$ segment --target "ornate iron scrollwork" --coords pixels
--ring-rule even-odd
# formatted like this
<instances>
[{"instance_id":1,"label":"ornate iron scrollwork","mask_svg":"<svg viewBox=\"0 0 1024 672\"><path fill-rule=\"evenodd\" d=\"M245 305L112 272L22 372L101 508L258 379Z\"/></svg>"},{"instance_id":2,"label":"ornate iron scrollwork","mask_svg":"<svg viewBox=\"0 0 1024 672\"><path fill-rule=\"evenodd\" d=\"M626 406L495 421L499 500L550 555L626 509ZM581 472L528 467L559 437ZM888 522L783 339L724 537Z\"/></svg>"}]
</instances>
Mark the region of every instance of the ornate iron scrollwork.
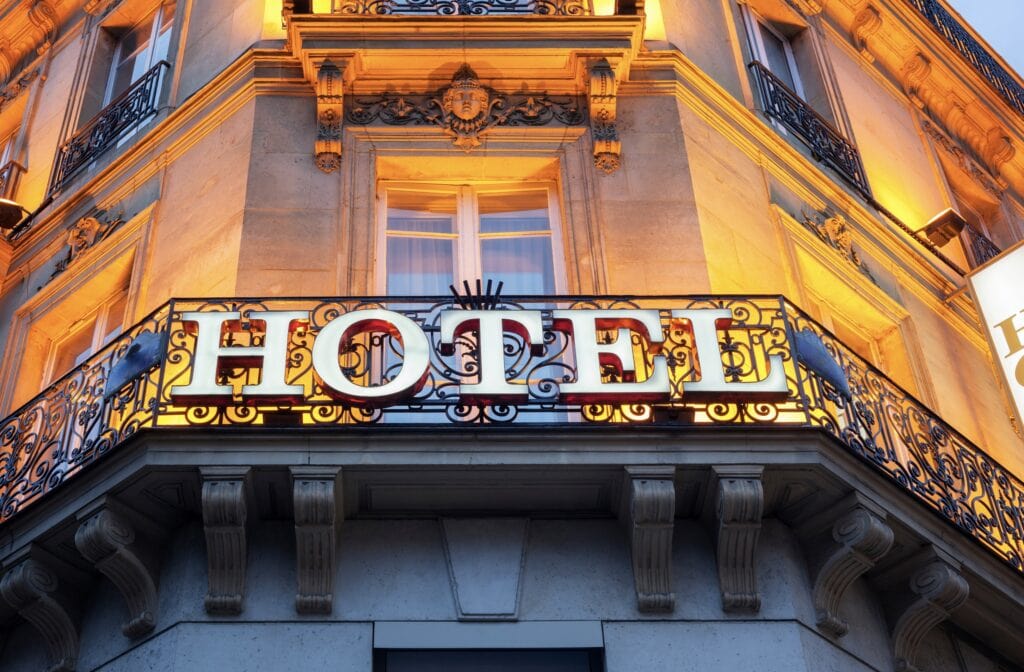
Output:
<instances>
[{"instance_id":1,"label":"ornate iron scrollwork","mask_svg":"<svg viewBox=\"0 0 1024 672\"><path fill-rule=\"evenodd\" d=\"M344 0L335 4L334 13L372 15L441 15L445 16L462 15L476 16L500 14L527 14L581 16L590 13L586 4L581 0Z\"/></svg>"}]
</instances>

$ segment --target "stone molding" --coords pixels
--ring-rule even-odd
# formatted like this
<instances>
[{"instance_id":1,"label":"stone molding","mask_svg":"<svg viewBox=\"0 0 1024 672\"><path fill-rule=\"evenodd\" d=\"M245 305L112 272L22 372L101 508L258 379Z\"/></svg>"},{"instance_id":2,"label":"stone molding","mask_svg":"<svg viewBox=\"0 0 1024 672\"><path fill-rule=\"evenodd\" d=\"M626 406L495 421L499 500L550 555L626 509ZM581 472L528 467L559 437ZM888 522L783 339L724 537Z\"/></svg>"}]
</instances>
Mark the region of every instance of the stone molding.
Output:
<instances>
[{"instance_id":1,"label":"stone molding","mask_svg":"<svg viewBox=\"0 0 1024 672\"><path fill-rule=\"evenodd\" d=\"M879 10L869 3L855 15L851 29L851 38L854 45L864 59L871 63L875 60L868 47L868 39L882 27L882 20Z\"/></svg>"},{"instance_id":2,"label":"stone molding","mask_svg":"<svg viewBox=\"0 0 1024 672\"><path fill-rule=\"evenodd\" d=\"M8 569L0 582L0 596L38 631L49 653L51 665L47 672L72 672L76 669L79 647L79 635L75 616L66 605L57 574L49 562L40 557L44 552L30 546L26 557Z\"/></svg>"},{"instance_id":3,"label":"stone molding","mask_svg":"<svg viewBox=\"0 0 1024 672\"><path fill-rule=\"evenodd\" d=\"M129 619L122 627L123 634L130 638L137 638L152 632L156 624L158 609L157 585L159 576L156 568L146 561L137 542L137 526L131 518L139 519L140 515L132 512L112 498L105 497L79 515L80 525L75 534L75 544L81 554L117 587L124 599L129 611Z\"/></svg>"},{"instance_id":4,"label":"stone molding","mask_svg":"<svg viewBox=\"0 0 1024 672\"><path fill-rule=\"evenodd\" d=\"M38 54L44 54L56 40L59 18L53 4L48 0L37 0L28 8L28 17L38 35L39 44L36 48Z\"/></svg>"},{"instance_id":5,"label":"stone molding","mask_svg":"<svg viewBox=\"0 0 1024 672\"><path fill-rule=\"evenodd\" d=\"M756 612L760 610L761 598L757 587L756 564L756 554L765 502L762 480L763 467L750 465L726 465L712 467L715 482L716 556L723 610L727 612Z\"/></svg>"},{"instance_id":6,"label":"stone molding","mask_svg":"<svg viewBox=\"0 0 1024 672\"><path fill-rule=\"evenodd\" d=\"M631 537L631 556L638 610L647 613L670 612L675 608L675 596L672 589L672 548L675 513L675 466L627 466L625 470L629 485L629 522Z\"/></svg>"},{"instance_id":7,"label":"stone molding","mask_svg":"<svg viewBox=\"0 0 1024 672\"><path fill-rule=\"evenodd\" d=\"M608 60L602 58L591 63L589 69L588 98L590 122L594 148L594 165L606 174L611 174L621 166L621 143L616 126L617 104L617 81L615 72Z\"/></svg>"},{"instance_id":8,"label":"stone molding","mask_svg":"<svg viewBox=\"0 0 1024 672\"><path fill-rule=\"evenodd\" d=\"M330 614L333 609L333 594L336 557L337 531L342 519L341 498L341 467L291 467L296 543L297 578L296 611L301 614Z\"/></svg>"},{"instance_id":9,"label":"stone molding","mask_svg":"<svg viewBox=\"0 0 1024 672\"><path fill-rule=\"evenodd\" d=\"M208 591L204 601L205 611L212 615L239 615L243 609L247 564L247 541L246 530L248 511L248 496L250 467L208 467L200 468L202 483L201 495L208 568Z\"/></svg>"},{"instance_id":10,"label":"stone molding","mask_svg":"<svg viewBox=\"0 0 1024 672\"><path fill-rule=\"evenodd\" d=\"M342 144L343 102L343 82L342 69L330 60L326 60L318 66L316 85L317 134L314 151L315 164L323 172L330 173L340 168Z\"/></svg>"}]
</instances>

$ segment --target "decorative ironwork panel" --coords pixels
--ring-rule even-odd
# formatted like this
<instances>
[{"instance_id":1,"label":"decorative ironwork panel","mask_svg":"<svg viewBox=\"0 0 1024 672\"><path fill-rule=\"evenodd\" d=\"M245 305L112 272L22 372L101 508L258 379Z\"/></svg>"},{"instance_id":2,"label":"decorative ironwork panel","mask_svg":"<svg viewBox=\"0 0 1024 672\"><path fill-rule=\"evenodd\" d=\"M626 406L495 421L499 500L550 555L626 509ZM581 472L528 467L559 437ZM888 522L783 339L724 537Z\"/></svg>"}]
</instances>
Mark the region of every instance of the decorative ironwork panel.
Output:
<instances>
[{"instance_id":1,"label":"decorative ironwork panel","mask_svg":"<svg viewBox=\"0 0 1024 672\"><path fill-rule=\"evenodd\" d=\"M815 111L797 94L760 62L754 61L749 66L755 76L766 114L781 123L808 145L814 158L833 168L865 197L870 197L870 188L856 147L847 140L825 119Z\"/></svg>"},{"instance_id":2,"label":"decorative ironwork panel","mask_svg":"<svg viewBox=\"0 0 1024 672\"><path fill-rule=\"evenodd\" d=\"M398 15L466 15L473 16L515 14L526 14L580 16L592 14L588 6L583 0L336 0L333 4L333 12L341 14Z\"/></svg>"},{"instance_id":3,"label":"decorative ironwork panel","mask_svg":"<svg viewBox=\"0 0 1024 672\"><path fill-rule=\"evenodd\" d=\"M85 166L99 157L128 133L157 112L163 72L171 65L167 62L161 61L142 76L82 128L58 150L55 168L49 189L50 193L60 190L66 182Z\"/></svg>"},{"instance_id":4,"label":"decorative ironwork panel","mask_svg":"<svg viewBox=\"0 0 1024 672\"><path fill-rule=\"evenodd\" d=\"M995 258L1003 251L980 231L972 225L968 224L964 229L964 234L967 240L970 253L972 267L978 267Z\"/></svg>"},{"instance_id":5,"label":"decorative ironwork panel","mask_svg":"<svg viewBox=\"0 0 1024 672\"><path fill-rule=\"evenodd\" d=\"M970 63L975 69L1018 113L1024 114L1024 89L1014 76L1001 66L991 54L936 0L906 0L924 16L940 35L944 37L951 47Z\"/></svg>"}]
</instances>

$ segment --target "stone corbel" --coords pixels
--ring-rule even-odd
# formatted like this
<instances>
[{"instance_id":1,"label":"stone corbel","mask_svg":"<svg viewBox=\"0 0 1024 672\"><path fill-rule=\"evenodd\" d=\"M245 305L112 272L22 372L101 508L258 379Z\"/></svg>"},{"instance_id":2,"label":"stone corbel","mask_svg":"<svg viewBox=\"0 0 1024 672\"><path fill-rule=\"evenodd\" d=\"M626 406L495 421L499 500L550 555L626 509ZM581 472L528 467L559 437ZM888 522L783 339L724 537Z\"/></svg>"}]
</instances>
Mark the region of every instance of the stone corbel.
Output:
<instances>
[{"instance_id":1,"label":"stone corbel","mask_svg":"<svg viewBox=\"0 0 1024 672\"><path fill-rule=\"evenodd\" d=\"M675 466L637 466L626 468L629 485L629 524L631 536L631 555L638 610L642 612L670 612L674 609L675 597L672 588L672 547L675 513Z\"/></svg>"},{"instance_id":2,"label":"stone corbel","mask_svg":"<svg viewBox=\"0 0 1024 672\"><path fill-rule=\"evenodd\" d=\"M926 105L924 93L925 83L932 71L931 61L920 52L916 52L905 64L902 71L904 90L915 106L922 110Z\"/></svg>"},{"instance_id":3,"label":"stone corbel","mask_svg":"<svg viewBox=\"0 0 1024 672\"><path fill-rule=\"evenodd\" d=\"M621 144L616 126L617 86L615 71L606 59L601 59L591 63L589 70L588 100L595 166L609 175L621 166Z\"/></svg>"},{"instance_id":4,"label":"stone corbel","mask_svg":"<svg viewBox=\"0 0 1024 672\"><path fill-rule=\"evenodd\" d=\"M894 536L892 530L885 522L886 515L883 509L854 493L830 509L816 515L798 528L806 543L813 580L813 599L818 627L833 637L843 637L850 627L839 615L839 606L845 592L854 581L872 568L891 548Z\"/></svg>"},{"instance_id":5,"label":"stone corbel","mask_svg":"<svg viewBox=\"0 0 1024 672\"><path fill-rule=\"evenodd\" d=\"M764 494L762 480L763 466L726 465L712 467L715 481L716 556L723 610L727 612L757 612L760 608L760 595L757 588L756 565L756 552L764 506Z\"/></svg>"},{"instance_id":6,"label":"stone corbel","mask_svg":"<svg viewBox=\"0 0 1024 672\"><path fill-rule=\"evenodd\" d=\"M342 148L343 113L343 75L341 67L326 59L318 68L316 86L317 137L315 143L314 157L317 167L324 172L330 173L340 168Z\"/></svg>"},{"instance_id":7,"label":"stone corbel","mask_svg":"<svg viewBox=\"0 0 1024 672\"><path fill-rule=\"evenodd\" d=\"M1001 167L1015 156L1016 150L1008 134L998 127L992 127L987 134L984 146L983 158L997 179L1002 180L999 174ZM1008 185L1004 183L1000 185L1004 188Z\"/></svg>"},{"instance_id":8,"label":"stone corbel","mask_svg":"<svg viewBox=\"0 0 1024 672\"><path fill-rule=\"evenodd\" d=\"M247 539L246 534L249 467L206 467L200 469L202 480L202 506L208 565L208 592L204 601L205 610L211 615L237 615L242 612L244 599L247 564Z\"/></svg>"},{"instance_id":9,"label":"stone corbel","mask_svg":"<svg viewBox=\"0 0 1024 672\"><path fill-rule=\"evenodd\" d=\"M933 550L917 559L909 581L909 591L902 600L903 607L897 611L892 636L896 672L920 672L916 662L917 652L921 643L931 629L949 618L950 614L965 603L969 594L969 585L960 573L960 563Z\"/></svg>"},{"instance_id":10,"label":"stone corbel","mask_svg":"<svg viewBox=\"0 0 1024 672\"><path fill-rule=\"evenodd\" d=\"M51 665L47 672L73 672L76 668L79 646L79 635L76 623L77 615L61 589L56 565L61 562L38 548L30 547L25 554L11 565L0 581L0 593L5 601L33 626L41 636L49 654Z\"/></svg>"},{"instance_id":11,"label":"stone corbel","mask_svg":"<svg viewBox=\"0 0 1024 672\"><path fill-rule=\"evenodd\" d=\"M50 0L37 0L31 4L28 13L28 17L39 35L39 45L36 52L43 55L52 45L56 38L59 18Z\"/></svg>"},{"instance_id":12,"label":"stone corbel","mask_svg":"<svg viewBox=\"0 0 1024 672\"><path fill-rule=\"evenodd\" d=\"M874 57L868 49L868 39L882 27L882 19L878 9L869 3L855 15L851 29L851 35L853 43L863 58L869 62L874 62Z\"/></svg>"},{"instance_id":13,"label":"stone corbel","mask_svg":"<svg viewBox=\"0 0 1024 672\"><path fill-rule=\"evenodd\" d=\"M293 491L297 562L297 580L296 611L301 614L331 614L333 607L333 589L336 560L337 531L342 519L341 498L340 467L292 467Z\"/></svg>"},{"instance_id":14,"label":"stone corbel","mask_svg":"<svg viewBox=\"0 0 1024 672\"><path fill-rule=\"evenodd\" d=\"M104 497L79 514L80 525L75 535L75 543L80 553L117 587L124 599L129 611L129 619L122 627L123 635L137 639L155 629L158 607L157 585L158 581L156 546L163 532L154 524L110 497Z\"/></svg>"}]
</instances>

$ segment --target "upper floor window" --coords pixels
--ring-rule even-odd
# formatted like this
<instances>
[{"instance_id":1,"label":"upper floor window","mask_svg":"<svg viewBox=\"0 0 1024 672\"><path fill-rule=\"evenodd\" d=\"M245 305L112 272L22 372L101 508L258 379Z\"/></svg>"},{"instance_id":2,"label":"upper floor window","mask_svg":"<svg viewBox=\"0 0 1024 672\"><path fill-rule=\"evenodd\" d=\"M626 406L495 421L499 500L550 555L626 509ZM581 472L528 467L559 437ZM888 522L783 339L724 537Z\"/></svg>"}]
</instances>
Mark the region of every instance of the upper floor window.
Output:
<instances>
[{"instance_id":1,"label":"upper floor window","mask_svg":"<svg viewBox=\"0 0 1024 672\"><path fill-rule=\"evenodd\" d=\"M435 184L394 184L385 184L381 192L383 218L378 247L383 271L379 274L378 290L390 295L447 295L449 285L485 278L502 281L504 294L546 295L564 291L564 273L557 202L553 185L549 183L466 186Z\"/></svg>"},{"instance_id":2,"label":"upper floor window","mask_svg":"<svg viewBox=\"0 0 1024 672\"><path fill-rule=\"evenodd\" d=\"M802 98L806 98L799 73L793 47L789 39L753 11L746 9L747 27L752 50L757 60L763 64L787 86Z\"/></svg>"},{"instance_id":3,"label":"upper floor window","mask_svg":"<svg viewBox=\"0 0 1024 672\"><path fill-rule=\"evenodd\" d=\"M47 385L83 363L92 355L114 340L121 332L124 324L127 301L127 286L116 290L91 312L75 323L68 327L66 333L52 343L46 374L43 379L43 386Z\"/></svg>"},{"instance_id":4,"label":"upper floor window","mask_svg":"<svg viewBox=\"0 0 1024 672\"><path fill-rule=\"evenodd\" d=\"M109 76L104 97L104 104L108 104L124 92L158 63L167 59L171 33L176 6L176 0L172 0L159 6L136 24L122 33L116 38Z\"/></svg>"}]
</instances>

